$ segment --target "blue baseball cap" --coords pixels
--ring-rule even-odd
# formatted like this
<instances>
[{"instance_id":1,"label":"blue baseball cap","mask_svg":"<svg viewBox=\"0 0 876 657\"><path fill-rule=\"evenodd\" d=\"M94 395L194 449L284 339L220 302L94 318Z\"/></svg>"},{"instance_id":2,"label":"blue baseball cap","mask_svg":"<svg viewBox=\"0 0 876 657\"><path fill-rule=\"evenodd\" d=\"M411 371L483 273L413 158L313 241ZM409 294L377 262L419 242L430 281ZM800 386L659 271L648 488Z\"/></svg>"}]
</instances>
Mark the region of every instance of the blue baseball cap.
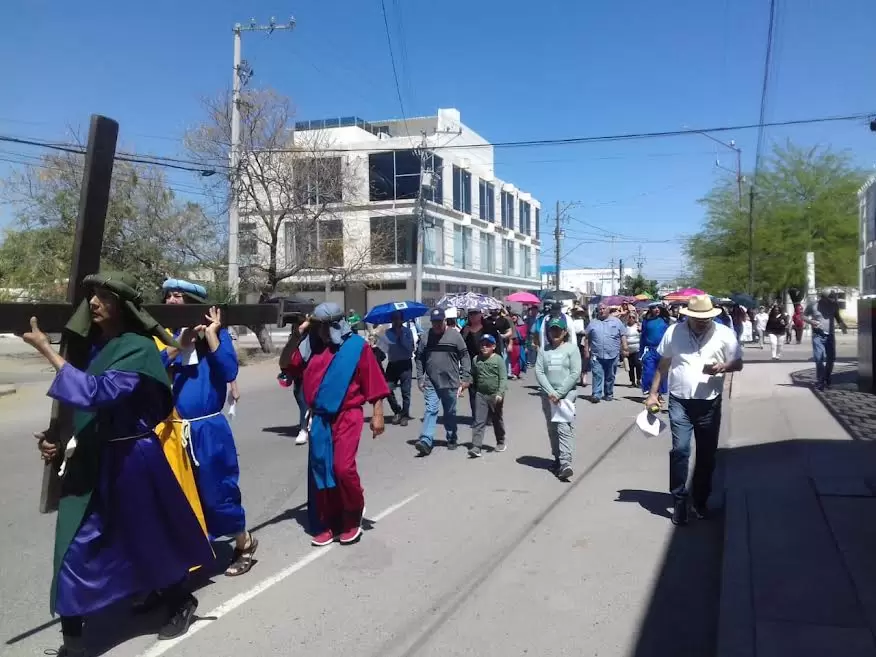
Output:
<instances>
[{"instance_id":1,"label":"blue baseball cap","mask_svg":"<svg viewBox=\"0 0 876 657\"><path fill-rule=\"evenodd\" d=\"M430 316L430 320L434 322L435 321L444 321L446 317L444 309L436 308L431 311Z\"/></svg>"},{"instance_id":2,"label":"blue baseball cap","mask_svg":"<svg viewBox=\"0 0 876 657\"><path fill-rule=\"evenodd\" d=\"M480 341L482 342L486 341L489 342L494 345L496 344L496 340L494 336L490 334L485 334L481 336Z\"/></svg>"}]
</instances>

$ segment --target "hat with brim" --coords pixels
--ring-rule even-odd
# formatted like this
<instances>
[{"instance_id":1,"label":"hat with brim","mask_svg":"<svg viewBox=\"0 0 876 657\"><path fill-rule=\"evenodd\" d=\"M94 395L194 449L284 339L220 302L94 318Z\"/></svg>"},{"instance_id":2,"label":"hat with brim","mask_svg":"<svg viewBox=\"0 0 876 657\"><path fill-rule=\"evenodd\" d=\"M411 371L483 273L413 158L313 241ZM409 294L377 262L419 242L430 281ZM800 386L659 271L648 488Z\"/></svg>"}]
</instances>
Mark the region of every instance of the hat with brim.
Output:
<instances>
[{"instance_id":1,"label":"hat with brim","mask_svg":"<svg viewBox=\"0 0 876 657\"><path fill-rule=\"evenodd\" d=\"M564 330L568 329L564 318L560 317L556 317L550 319L547 324L548 329L553 328L559 328Z\"/></svg>"},{"instance_id":2,"label":"hat with brim","mask_svg":"<svg viewBox=\"0 0 876 657\"><path fill-rule=\"evenodd\" d=\"M710 296L706 295L695 295L689 299L687 307L680 309L680 314L697 319L711 319L721 314L721 309L714 307Z\"/></svg>"},{"instance_id":3,"label":"hat with brim","mask_svg":"<svg viewBox=\"0 0 876 657\"><path fill-rule=\"evenodd\" d=\"M159 324L142 306L142 296L136 286L136 279L128 274L117 272L104 272L87 276L83 280L82 285L91 290L98 288L104 289L116 295L122 303L123 312L130 327L137 332L155 337L167 345L175 347L179 346L166 329ZM87 297L81 303L65 327L67 331L85 338L88 337L93 325L89 301Z\"/></svg>"}]
</instances>

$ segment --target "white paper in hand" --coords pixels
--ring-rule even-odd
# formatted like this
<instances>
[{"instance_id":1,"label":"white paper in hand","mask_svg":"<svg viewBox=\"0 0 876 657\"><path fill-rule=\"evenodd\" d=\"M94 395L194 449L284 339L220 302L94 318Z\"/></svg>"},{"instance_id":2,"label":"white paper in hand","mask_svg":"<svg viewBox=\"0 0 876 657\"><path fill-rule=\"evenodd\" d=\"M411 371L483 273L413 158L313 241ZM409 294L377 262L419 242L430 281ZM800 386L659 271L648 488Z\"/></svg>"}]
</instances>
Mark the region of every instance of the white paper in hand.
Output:
<instances>
[{"instance_id":1,"label":"white paper in hand","mask_svg":"<svg viewBox=\"0 0 876 657\"><path fill-rule=\"evenodd\" d=\"M556 423L570 423L574 421L576 412L574 404L568 399L561 399L557 404L551 403L551 408L552 412L551 417L551 422Z\"/></svg>"},{"instance_id":2,"label":"white paper in hand","mask_svg":"<svg viewBox=\"0 0 876 657\"><path fill-rule=\"evenodd\" d=\"M657 415L651 414L646 408L636 417L636 424L646 437L656 437L665 429L666 425Z\"/></svg>"},{"instance_id":3,"label":"white paper in hand","mask_svg":"<svg viewBox=\"0 0 876 657\"><path fill-rule=\"evenodd\" d=\"M229 406L228 409L227 413L229 417L230 418L234 418L236 415L236 401L232 401Z\"/></svg>"},{"instance_id":4,"label":"white paper in hand","mask_svg":"<svg viewBox=\"0 0 876 657\"><path fill-rule=\"evenodd\" d=\"M190 346L182 349L180 353L180 360L183 365L197 365L199 361L194 341ZM182 329L179 339L181 340L182 338L189 329Z\"/></svg>"}]
</instances>

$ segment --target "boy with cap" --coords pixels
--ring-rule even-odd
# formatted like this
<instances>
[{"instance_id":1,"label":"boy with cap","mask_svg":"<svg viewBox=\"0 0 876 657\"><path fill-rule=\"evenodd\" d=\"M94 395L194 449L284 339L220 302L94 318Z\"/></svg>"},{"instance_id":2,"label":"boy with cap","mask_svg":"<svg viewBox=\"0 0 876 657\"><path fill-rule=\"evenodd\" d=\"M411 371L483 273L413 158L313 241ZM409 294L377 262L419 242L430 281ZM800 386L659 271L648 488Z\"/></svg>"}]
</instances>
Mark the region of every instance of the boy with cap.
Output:
<instances>
[{"instance_id":1,"label":"boy with cap","mask_svg":"<svg viewBox=\"0 0 876 657\"><path fill-rule=\"evenodd\" d=\"M505 451L505 432L503 416L503 400L507 387L507 372L503 358L496 353L496 340L493 335L483 334L480 343L480 352L473 365L475 395L472 444L468 451L469 456L473 458L480 457L486 423L492 420L496 439L496 451L500 452Z\"/></svg>"},{"instance_id":2,"label":"boy with cap","mask_svg":"<svg viewBox=\"0 0 876 657\"><path fill-rule=\"evenodd\" d=\"M417 346L416 361L418 385L425 397L425 412L422 433L414 448L423 456L428 456L432 450L434 433L440 404L444 410L444 421L448 449L455 449L457 445L457 422L456 413L457 397L471 382L471 360L463 337L455 330L447 330L445 311L437 308L431 311L430 316L432 327Z\"/></svg>"}]
</instances>

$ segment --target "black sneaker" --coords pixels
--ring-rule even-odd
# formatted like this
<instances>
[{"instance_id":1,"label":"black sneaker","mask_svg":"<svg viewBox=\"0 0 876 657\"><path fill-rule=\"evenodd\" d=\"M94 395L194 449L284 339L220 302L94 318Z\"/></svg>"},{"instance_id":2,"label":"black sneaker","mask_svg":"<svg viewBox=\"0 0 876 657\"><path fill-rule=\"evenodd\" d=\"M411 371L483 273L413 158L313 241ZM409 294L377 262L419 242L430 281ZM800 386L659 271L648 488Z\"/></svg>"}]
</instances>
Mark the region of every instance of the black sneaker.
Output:
<instances>
[{"instance_id":1,"label":"black sneaker","mask_svg":"<svg viewBox=\"0 0 876 657\"><path fill-rule=\"evenodd\" d=\"M447 443L447 449L449 450L453 450L457 449L458 445L458 444L457 440L448 440Z\"/></svg>"},{"instance_id":2,"label":"black sneaker","mask_svg":"<svg viewBox=\"0 0 876 657\"><path fill-rule=\"evenodd\" d=\"M399 414L394 414L394 415L390 417L388 423L393 425L397 425L399 424L401 419L401 415Z\"/></svg>"},{"instance_id":3,"label":"black sneaker","mask_svg":"<svg viewBox=\"0 0 876 657\"><path fill-rule=\"evenodd\" d=\"M557 475L558 479L562 481L567 481L571 478L573 474L573 470L570 466L566 465L559 468Z\"/></svg>"},{"instance_id":4,"label":"black sneaker","mask_svg":"<svg viewBox=\"0 0 876 657\"><path fill-rule=\"evenodd\" d=\"M506 444L504 440L502 441L497 441L496 447L495 450L497 452L504 452L506 449Z\"/></svg>"},{"instance_id":5,"label":"black sneaker","mask_svg":"<svg viewBox=\"0 0 876 657\"><path fill-rule=\"evenodd\" d=\"M404 415L403 414L400 418L399 422L400 426L404 427L408 426L409 417Z\"/></svg>"},{"instance_id":6,"label":"black sneaker","mask_svg":"<svg viewBox=\"0 0 876 657\"><path fill-rule=\"evenodd\" d=\"M694 503L692 508L695 517L699 520L705 520L709 519L710 515L710 511L708 507L705 503L699 504Z\"/></svg>"},{"instance_id":7,"label":"black sneaker","mask_svg":"<svg viewBox=\"0 0 876 657\"><path fill-rule=\"evenodd\" d=\"M415 443L415 448L420 455L425 457L432 453L432 446L428 444L424 440L420 440Z\"/></svg>"},{"instance_id":8,"label":"black sneaker","mask_svg":"<svg viewBox=\"0 0 876 657\"><path fill-rule=\"evenodd\" d=\"M63 636L63 644L56 652L57 657L86 657L87 653L83 641L82 637L77 637ZM47 654L52 654L52 651L46 651Z\"/></svg>"},{"instance_id":9,"label":"black sneaker","mask_svg":"<svg viewBox=\"0 0 876 657\"><path fill-rule=\"evenodd\" d=\"M674 508L671 520L674 525L679 526L683 526L688 524L688 507L687 500L679 500L674 502Z\"/></svg>"},{"instance_id":10,"label":"black sneaker","mask_svg":"<svg viewBox=\"0 0 876 657\"><path fill-rule=\"evenodd\" d=\"M198 600L190 594L185 597L183 601L172 613L168 621L159 631L157 639L162 640L169 640L185 635L195 618L195 612L198 605Z\"/></svg>"},{"instance_id":11,"label":"black sneaker","mask_svg":"<svg viewBox=\"0 0 876 657\"><path fill-rule=\"evenodd\" d=\"M482 456L482 452L481 448L473 445L468 449L468 453L469 457L474 458L478 458Z\"/></svg>"},{"instance_id":12,"label":"black sneaker","mask_svg":"<svg viewBox=\"0 0 876 657\"><path fill-rule=\"evenodd\" d=\"M146 597L132 606L132 613L135 615L143 615L148 614L157 609L165 603L163 596L160 591L151 591Z\"/></svg>"}]
</instances>

